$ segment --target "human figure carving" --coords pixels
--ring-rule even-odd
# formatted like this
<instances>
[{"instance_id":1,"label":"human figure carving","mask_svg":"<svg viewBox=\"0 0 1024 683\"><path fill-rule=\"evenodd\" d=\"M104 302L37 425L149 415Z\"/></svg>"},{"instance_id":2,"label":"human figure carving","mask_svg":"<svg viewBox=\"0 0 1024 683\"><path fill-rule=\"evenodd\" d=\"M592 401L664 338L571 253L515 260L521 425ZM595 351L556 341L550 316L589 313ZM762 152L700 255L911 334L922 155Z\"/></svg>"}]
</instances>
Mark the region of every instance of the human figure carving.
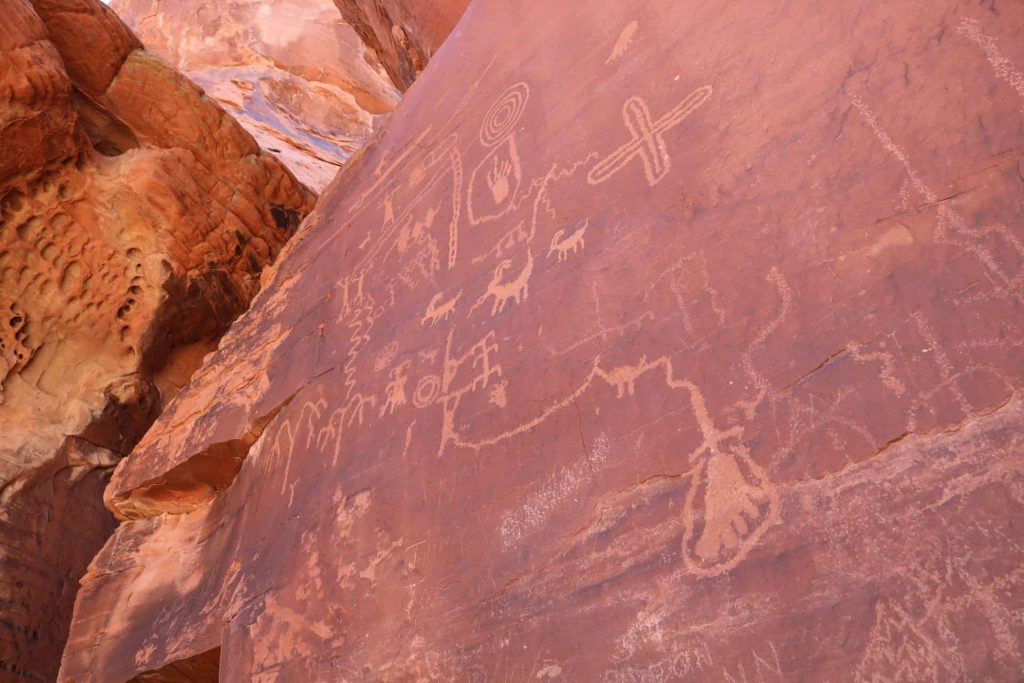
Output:
<instances>
[{"instance_id":1,"label":"human figure carving","mask_svg":"<svg viewBox=\"0 0 1024 683\"><path fill-rule=\"evenodd\" d=\"M407 398L405 388L408 378L406 372L412 361L405 361L393 368L390 374L391 380L388 384L385 390L386 398L386 402L380 409L379 416L383 417L386 414L391 414L398 408L407 403Z\"/></svg>"}]
</instances>

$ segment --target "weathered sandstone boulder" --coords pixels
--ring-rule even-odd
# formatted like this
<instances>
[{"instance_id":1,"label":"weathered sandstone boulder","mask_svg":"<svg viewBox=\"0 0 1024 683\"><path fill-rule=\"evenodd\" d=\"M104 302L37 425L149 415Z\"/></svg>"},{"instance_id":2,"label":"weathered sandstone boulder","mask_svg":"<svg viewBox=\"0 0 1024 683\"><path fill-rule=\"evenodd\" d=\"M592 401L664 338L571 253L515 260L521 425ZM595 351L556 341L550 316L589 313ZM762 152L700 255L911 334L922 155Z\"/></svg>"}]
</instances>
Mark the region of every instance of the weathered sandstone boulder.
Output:
<instances>
[{"instance_id":1,"label":"weathered sandstone boulder","mask_svg":"<svg viewBox=\"0 0 1024 683\"><path fill-rule=\"evenodd\" d=\"M375 123L398 103L397 93L372 52L368 52L356 32L343 22L331 0L141 0L115 0L111 5L143 41L145 47L178 68L221 104L253 135L262 148L271 150L307 185L319 191L332 179L345 160L368 139Z\"/></svg>"},{"instance_id":2,"label":"weathered sandstone boulder","mask_svg":"<svg viewBox=\"0 0 1024 683\"><path fill-rule=\"evenodd\" d=\"M1015 680L1024 666L1024 431L1024 8L1020 4L839 2L683 3L672 0L520 3L476 0L371 146L356 157L286 248L269 284L114 475L105 500L122 522L85 577L62 665L62 681L170 680L184 671L228 681L851 681Z\"/></svg>"},{"instance_id":3,"label":"weathered sandstone boulder","mask_svg":"<svg viewBox=\"0 0 1024 683\"><path fill-rule=\"evenodd\" d=\"M0 680L46 681L56 677L80 576L115 526L100 497L113 466L136 442L161 408L257 292L261 270L273 259L316 199L277 160L260 152L252 137L186 79L147 53L111 11L95 0L4 0L0 22Z\"/></svg>"},{"instance_id":4,"label":"weathered sandstone boulder","mask_svg":"<svg viewBox=\"0 0 1024 683\"><path fill-rule=\"evenodd\" d=\"M374 52L395 85L403 91L407 90L451 32L469 4L469 0L434 0L427 2L420 0L334 0L342 15Z\"/></svg>"}]
</instances>

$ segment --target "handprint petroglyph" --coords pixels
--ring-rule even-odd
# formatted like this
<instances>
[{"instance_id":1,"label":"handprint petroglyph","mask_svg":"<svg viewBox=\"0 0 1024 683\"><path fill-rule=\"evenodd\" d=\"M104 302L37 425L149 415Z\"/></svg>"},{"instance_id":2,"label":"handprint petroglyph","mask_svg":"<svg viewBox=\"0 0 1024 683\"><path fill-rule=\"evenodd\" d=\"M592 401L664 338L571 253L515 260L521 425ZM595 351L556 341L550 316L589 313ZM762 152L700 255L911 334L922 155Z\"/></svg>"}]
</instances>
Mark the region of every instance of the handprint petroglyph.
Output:
<instances>
[{"instance_id":1,"label":"handprint petroglyph","mask_svg":"<svg viewBox=\"0 0 1024 683\"><path fill-rule=\"evenodd\" d=\"M471 223L475 225L493 220L506 215L515 205L515 197L522 181L522 171L518 150L514 136L510 136L489 152L480 162L471 175L468 192L468 215Z\"/></svg>"},{"instance_id":2,"label":"handprint petroglyph","mask_svg":"<svg viewBox=\"0 0 1024 683\"><path fill-rule=\"evenodd\" d=\"M492 167L487 175L487 181L495 204L500 205L507 199L510 193L509 177L512 172L512 165L510 160L496 157L492 157Z\"/></svg>"}]
</instances>

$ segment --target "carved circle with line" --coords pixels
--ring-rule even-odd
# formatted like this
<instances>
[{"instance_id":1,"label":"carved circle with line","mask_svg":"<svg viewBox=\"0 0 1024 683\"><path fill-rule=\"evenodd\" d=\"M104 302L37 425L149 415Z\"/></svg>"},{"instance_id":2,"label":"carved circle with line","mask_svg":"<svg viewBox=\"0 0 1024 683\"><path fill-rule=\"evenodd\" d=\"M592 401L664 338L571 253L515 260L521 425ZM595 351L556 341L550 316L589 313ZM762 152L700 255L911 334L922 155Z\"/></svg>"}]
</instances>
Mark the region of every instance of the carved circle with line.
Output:
<instances>
[{"instance_id":1,"label":"carved circle with line","mask_svg":"<svg viewBox=\"0 0 1024 683\"><path fill-rule=\"evenodd\" d=\"M479 139L484 146L491 147L500 143L510 135L523 114L530 92L529 86L524 82L520 82L511 86L503 92L485 115L479 131Z\"/></svg>"},{"instance_id":2,"label":"carved circle with line","mask_svg":"<svg viewBox=\"0 0 1024 683\"><path fill-rule=\"evenodd\" d=\"M427 375L420 380L417 385L413 395L413 403L419 408L424 408L434 403L437 399L440 393L441 381L439 377L435 375Z\"/></svg>"}]
</instances>

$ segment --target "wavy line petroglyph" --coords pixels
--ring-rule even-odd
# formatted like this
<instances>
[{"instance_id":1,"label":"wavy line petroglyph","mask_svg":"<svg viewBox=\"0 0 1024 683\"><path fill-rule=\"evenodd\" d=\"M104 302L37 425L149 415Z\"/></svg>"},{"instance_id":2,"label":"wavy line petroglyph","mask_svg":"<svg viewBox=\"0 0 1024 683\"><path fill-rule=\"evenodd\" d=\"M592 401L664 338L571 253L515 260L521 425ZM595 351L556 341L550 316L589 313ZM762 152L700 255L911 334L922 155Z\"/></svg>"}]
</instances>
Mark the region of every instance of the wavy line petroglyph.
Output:
<instances>
[{"instance_id":1,"label":"wavy line petroglyph","mask_svg":"<svg viewBox=\"0 0 1024 683\"><path fill-rule=\"evenodd\" d=\"M597 185L608 180L620 171L634 158L640 158L647 181L652 187L667 175L672 166L663 134L681 123L709 99L713 91L709 84L695 90L674 108L656 121L652 120L650 111L645 101L639 96L629 97L623 106L623 120L632 138L593 167L587 176L588 184Z\"/></svg>"}]
</instances>

